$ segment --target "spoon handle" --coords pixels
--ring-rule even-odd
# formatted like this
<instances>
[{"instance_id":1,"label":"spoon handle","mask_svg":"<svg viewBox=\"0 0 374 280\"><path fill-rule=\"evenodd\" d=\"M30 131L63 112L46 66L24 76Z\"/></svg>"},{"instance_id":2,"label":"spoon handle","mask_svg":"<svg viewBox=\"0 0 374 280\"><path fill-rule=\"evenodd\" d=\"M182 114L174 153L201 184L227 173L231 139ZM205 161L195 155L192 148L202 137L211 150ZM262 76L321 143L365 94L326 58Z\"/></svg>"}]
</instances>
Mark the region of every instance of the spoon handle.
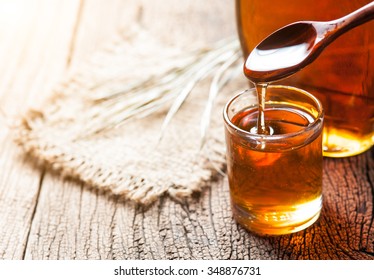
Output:
<instances>
[{"instance_id":1,"label":"spoon handle","mask_svg":"<svg viewBox=\"0 0 374 280\"><path fill-rule=\"evenodd\" d=\"M346 32L351 29L369 21L374 19L374 1L362 7L343 17L329 22L330 24L330 28L332 40ZM326 34L326 37L330 35Z\"/></svg>"}]
</instances>

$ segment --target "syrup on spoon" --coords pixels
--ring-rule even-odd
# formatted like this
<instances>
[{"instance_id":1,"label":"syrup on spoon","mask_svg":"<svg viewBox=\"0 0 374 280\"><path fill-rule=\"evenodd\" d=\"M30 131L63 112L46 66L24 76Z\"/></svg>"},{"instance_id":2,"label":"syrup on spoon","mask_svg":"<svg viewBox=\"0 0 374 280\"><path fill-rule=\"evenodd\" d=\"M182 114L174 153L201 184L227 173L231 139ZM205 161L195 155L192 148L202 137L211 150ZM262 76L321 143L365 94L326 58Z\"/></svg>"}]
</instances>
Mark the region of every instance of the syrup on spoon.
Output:
<instances>
[{"instance_id":1,"label":"syrup on spoon","mask_svg":"<svg viewBox=\"0 0 374 280\"><path fill-rule=\"evenodd\" d=\"M342 34L374 18L374 1L341 18L334 20L325 22L315 21L302 21L290 24L274 32L261 42L249 55L244 65L244 73L248 79L257 84L262 83L264 84L285 78L297 72L315 60L322 51L327 46Z\"/></svg>"}]
</instances>

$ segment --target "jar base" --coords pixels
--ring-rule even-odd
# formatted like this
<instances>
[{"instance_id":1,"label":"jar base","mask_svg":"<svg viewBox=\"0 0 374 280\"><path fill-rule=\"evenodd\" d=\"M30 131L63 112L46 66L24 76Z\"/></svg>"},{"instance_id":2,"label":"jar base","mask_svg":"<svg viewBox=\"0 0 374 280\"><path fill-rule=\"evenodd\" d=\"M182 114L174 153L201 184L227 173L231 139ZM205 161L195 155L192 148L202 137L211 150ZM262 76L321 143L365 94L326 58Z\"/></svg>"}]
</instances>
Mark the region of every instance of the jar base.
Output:
<instances>
[{"instance_id":1,"label":"jar base","mask_svg":"<svg viewBox=\"0 0 374 280\"><path fill-rule=\"evenodd\" d=\"M323 156L327 157L338 158L353 156L360 154L368 150L373 146L374 142L374 133L369 134L364 137L357 134L344 129L333 128L325 126L323 133Z\"/></svg>"},{"instance_id":2,"label":"jar base","mask_svg":"<svg viewBox=\"0 0 374 280\"><path fill-rule=\"evenodd\" d=\"M322 206L322 196L312 201L296 207L289 211L271 211L269 208L266 212L262 211L253 211L239 205L232 204L232 210L234 219L246 229L258 235L282 235L289 234L303 230L315 223L319 218Z\"/></svg>"}]
</instances>

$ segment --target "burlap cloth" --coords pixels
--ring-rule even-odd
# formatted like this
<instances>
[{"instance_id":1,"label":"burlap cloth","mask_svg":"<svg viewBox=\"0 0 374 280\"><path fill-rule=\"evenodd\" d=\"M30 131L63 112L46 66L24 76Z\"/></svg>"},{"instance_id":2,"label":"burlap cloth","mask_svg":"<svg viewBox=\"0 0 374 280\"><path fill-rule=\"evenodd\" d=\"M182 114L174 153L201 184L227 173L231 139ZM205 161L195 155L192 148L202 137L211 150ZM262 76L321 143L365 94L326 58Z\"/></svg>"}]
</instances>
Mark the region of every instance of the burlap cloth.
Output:
<instances>
[{"instance_id":1,"label":"burlap cloth","mask_svg":"<svg viewBox=\"0 0 374 280\"><path fill-rule=\"evenodd\" d=\"M136 35L119 35L84 62L73 72L66 75L62 82L56 86L50 97L37 109L30 109L22 118L22 122L16 129L16 139L26 152L45 164L49 168L58 172L65 176L83 181L89 186L104 190L137 203L148 204L156 200L160 195L167 194L177 199L185 198L207 186L225 167L225 151L222 112L224 104L231 96L245 85L239 84L237 80L229 82L216 100L205 146L200 150L200 133L202 113L207 103L208 93L211 80L209 76L197 84L186 101L167 127L163 137L159 140L161 126L169 104L162 109L144 118L133 118L120 125L96 134L89 134L93 119L93 100L104 93L115 92L135 81L141 81L150 76L159 74L173 63L173 58L182 56L187 51L166 46L144 33ZM95 107L95 114L105 113L105 108Z\"/></svg>"}]
</instances>

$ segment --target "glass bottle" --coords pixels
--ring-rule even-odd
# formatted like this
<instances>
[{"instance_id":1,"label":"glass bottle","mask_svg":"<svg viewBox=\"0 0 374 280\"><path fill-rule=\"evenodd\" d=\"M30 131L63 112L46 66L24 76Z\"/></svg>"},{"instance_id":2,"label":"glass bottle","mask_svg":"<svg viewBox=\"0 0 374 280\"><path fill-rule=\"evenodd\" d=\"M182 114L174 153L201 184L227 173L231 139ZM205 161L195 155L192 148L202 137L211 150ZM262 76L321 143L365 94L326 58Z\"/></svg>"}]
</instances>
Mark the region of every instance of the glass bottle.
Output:
<instances>
[{"instance_id":1,"label":"glass bottle","mask_svg":"<svg viewBox=\"0 0 374 280\"><path fill-rule=\"evenodd\" d=\"M322 53L313 63L287 79L277 82L285 85L289 85L305 89L321 100L325 111L325 122L323 136L323 147L325 156L334 157L341 157L357 155L371 148L374 143L374 20L353 29L340 37L325 49ZM275 30L295 21L305 20L328 21L341 17L372 1L364 0L274 0L236 0L236 13L238 32L243 52L243 59L247 57L250 52L258 43Z\"/></svg>"}]
</instances>

